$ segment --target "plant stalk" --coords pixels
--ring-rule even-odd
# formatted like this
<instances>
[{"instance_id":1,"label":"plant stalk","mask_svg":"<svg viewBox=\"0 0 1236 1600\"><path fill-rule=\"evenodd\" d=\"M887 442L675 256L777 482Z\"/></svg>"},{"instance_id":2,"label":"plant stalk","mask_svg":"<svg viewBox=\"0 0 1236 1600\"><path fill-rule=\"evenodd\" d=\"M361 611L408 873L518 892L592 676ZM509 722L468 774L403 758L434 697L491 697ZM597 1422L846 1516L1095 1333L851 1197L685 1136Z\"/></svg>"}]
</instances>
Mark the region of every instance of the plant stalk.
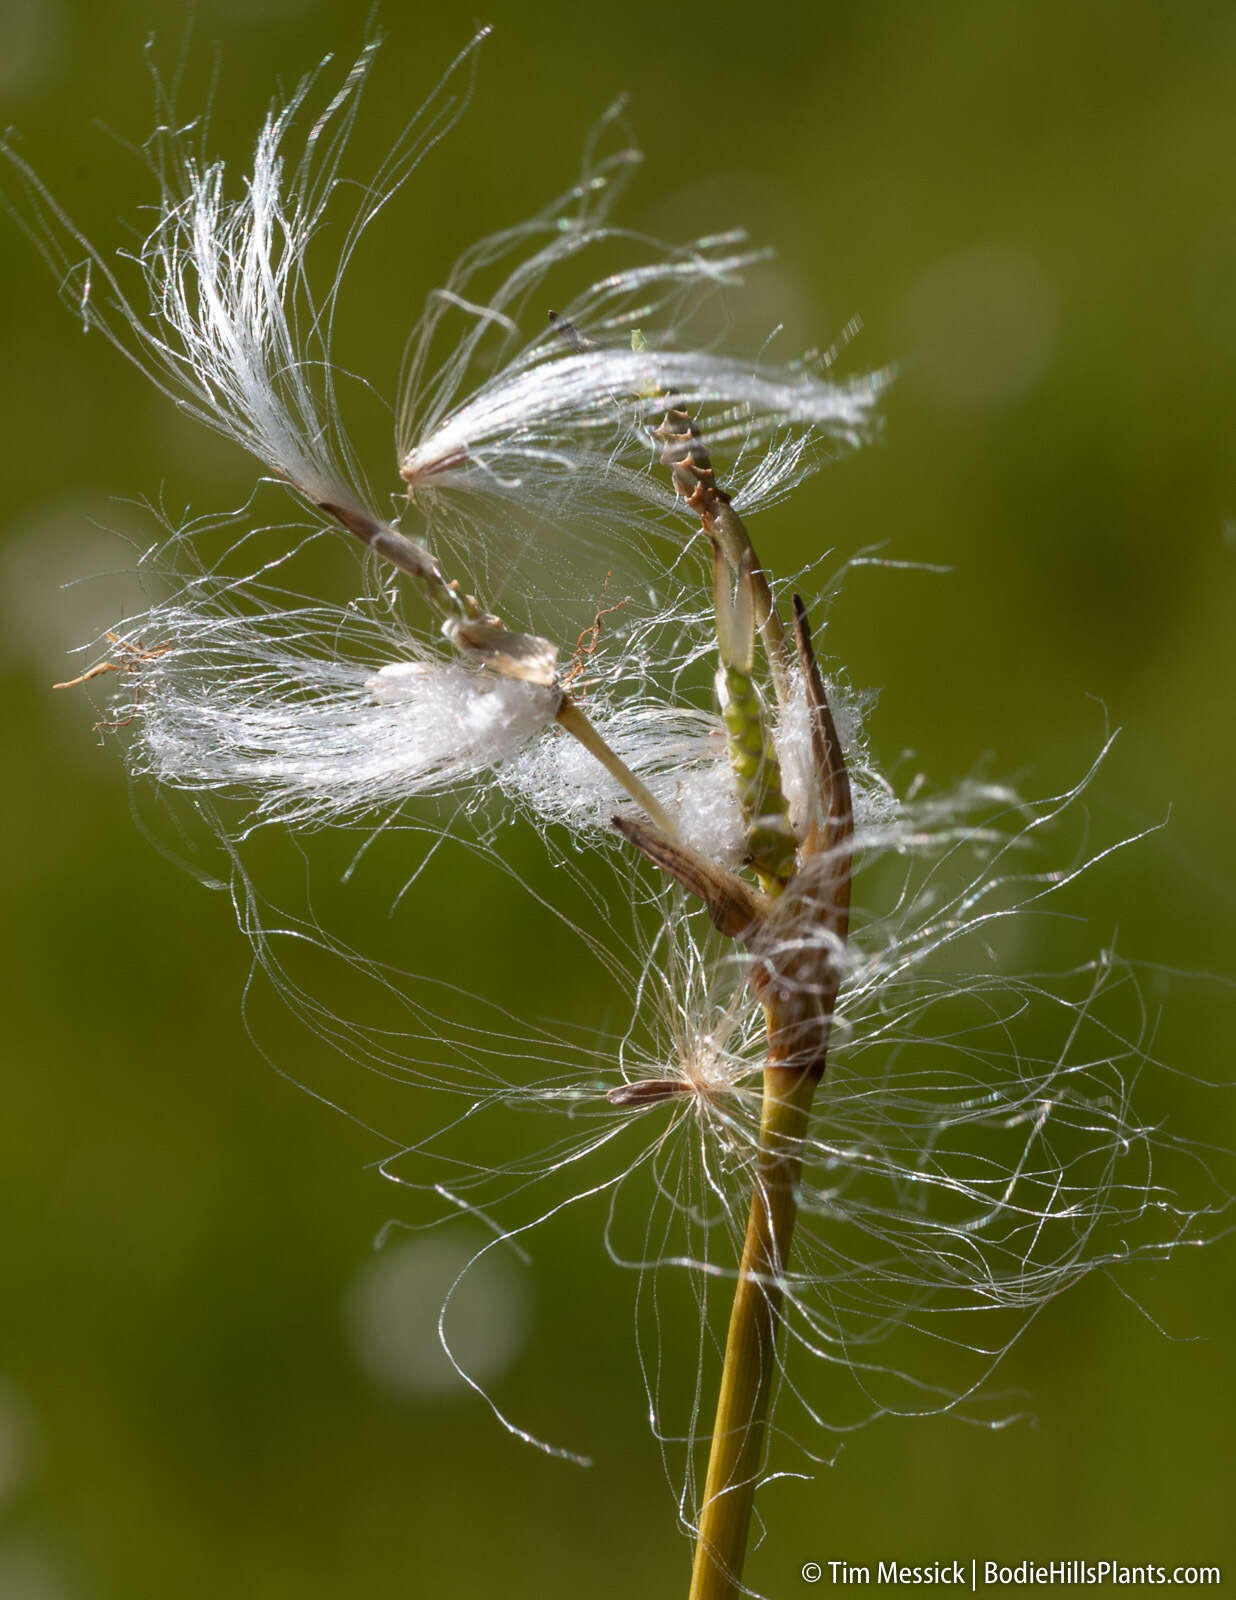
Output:
<instances>
[{"instance_id":1,"label":"plant stalk","mask_svg":"<svg viewBox=\"0 0 1236 1600\"><path fill-rule=\"evenodd\" d=\"M618 782L627 794L641 806L651 820L667 839L676 840L678 832L673 820L648 788L605 742L577 703L565 693L555 719L559 725L593 755Z\"/></svg>"},{"instance_id":2,"label":"plant stalk","mask_svg":"<svg viewBox=\"0 0 1236 1600\"><path fill-rule=\"evenodd\" d=\"M781 1318L782 1288L794 1227L803 1142L819 1072L770 1064L765 1070L759 1153L747 1228L731 1314L693 1566L690 1600L732 1600L739 1592L756 1485L762 1465Z\"/></svg>"}]
</instances>

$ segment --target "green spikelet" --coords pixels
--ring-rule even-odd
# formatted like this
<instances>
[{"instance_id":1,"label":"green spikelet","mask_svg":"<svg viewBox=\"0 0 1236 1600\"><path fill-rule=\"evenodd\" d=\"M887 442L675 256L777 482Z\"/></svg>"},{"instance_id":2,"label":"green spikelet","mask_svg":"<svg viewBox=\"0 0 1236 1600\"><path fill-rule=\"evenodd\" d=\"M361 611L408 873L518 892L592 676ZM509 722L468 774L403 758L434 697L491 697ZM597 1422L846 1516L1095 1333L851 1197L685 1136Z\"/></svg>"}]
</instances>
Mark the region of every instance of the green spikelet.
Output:
<instances>
[{"instance_id":1,"label":"green spikelet","mask_svg":"<svg viewBox=\"0 0 1236 1600\"><path fill-rule=\"evenodd\" d=\"M796 841L790 824L789 811L782 789L780 768L773 743L766 729L760 695L749 673L735 666L722 666L718 673L718 690L727 733L730 762L736 780L741 808L746 821L749 856L764 889L770 894L779 894L796 871Z\"/></svg>"},{"instance_id":2,"label":"green spikelet","mask_svg":"<svg viewBox=\"0 0 1236 1600\"><path fill-rule=\"evenodd\" d=\"M747 831L748 855L766 893L779 894L796 872L796 844L782 787L779 761L765 721L763 702L753 675L755 604L749 556L743 559L732 596L723 553L714 545L714 588L720 661L717 677L717 690L728 739L728 750Z\"/></svg>"}]
</instances>

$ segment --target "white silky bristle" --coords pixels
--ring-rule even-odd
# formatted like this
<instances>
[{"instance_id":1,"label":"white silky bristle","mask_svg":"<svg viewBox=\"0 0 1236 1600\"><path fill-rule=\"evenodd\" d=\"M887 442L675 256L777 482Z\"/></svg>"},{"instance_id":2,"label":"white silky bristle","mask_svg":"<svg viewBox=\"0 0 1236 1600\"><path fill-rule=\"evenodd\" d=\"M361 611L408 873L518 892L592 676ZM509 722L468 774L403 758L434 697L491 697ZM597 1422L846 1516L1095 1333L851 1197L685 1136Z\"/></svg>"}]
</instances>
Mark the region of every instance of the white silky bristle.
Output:
<instances>
[{"instance_id":1,"label":"white silky bristle","mask_svg":"<svg viewBox=\"0 0 1236 1600\"><path fill-rule=\"evenodd\" d=\"M183 606L166 608L145 621L176 642L144 667L131 709L138 726L135 766L178 788L232 791L251 799L261 820L321 824L397 809L414 796L486 781L486 775L509 760L552 721L560 700L557 691L438 658L403 660L374 669L341 658L323 659L310 653L323 628L321 614L289 613L243 616L196 611Z\"/></svg>"}]
</instances>

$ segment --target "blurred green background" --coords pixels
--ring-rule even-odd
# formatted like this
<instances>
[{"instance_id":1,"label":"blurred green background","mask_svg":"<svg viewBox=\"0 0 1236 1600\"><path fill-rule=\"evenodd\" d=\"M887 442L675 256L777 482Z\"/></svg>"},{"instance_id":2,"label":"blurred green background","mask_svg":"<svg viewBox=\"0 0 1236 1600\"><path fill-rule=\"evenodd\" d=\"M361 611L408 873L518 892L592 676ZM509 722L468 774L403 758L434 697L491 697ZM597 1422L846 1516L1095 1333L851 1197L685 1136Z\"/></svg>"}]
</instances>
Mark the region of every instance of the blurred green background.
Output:
<instances>
[{"instance_id":1,"label":"blurred green background","mask_svg":"<svg viewBox=\"0 0 1236 1600\"><path fill-rule=\"evenodd\" d=\"M848 368L902 361L881 444L830 469L760 531L774 567L883 542L890 556L952 565L952 575L858 573L836 611L829 642L857 684L882 685L873 746L890 763L908 748L940 780L988 762L1041 794L1078 777L1111 721L1125 729L1090 800L1096 838L1171 821L1086 881L1094 941L1183 972L1234 973L1232 623L1236 598L1236 12L1229 4L880 4L607 9L496 1L473 108L413 181L357 272L342 358L392 395L403 338L424 295L476 233L519 219L570 181L585 132L620 90L648 159L621 219L676 239L740 222L780 254L734 311L749 346L782 320L792 349L828 341L855 312L866 324ZM568 1216L525 1274L488 1281L475 1317L494 1332L500 1403L596 1459L587 1472L526 1449L435 1364L430 1304L456 1259L438 1234L400 1282L375 1276L371 1242L385 1220L414 1212L371 1166L386 1147L270 1070L247 1038L239 1004L247 957L224 896L208 893L142 837L114 742L98 743L87 699L50 694L76 645L132 598L123 580L62 589L129 559L103 528L154 537L125 499L145 495L204 511L243 502L255 474L248 460L180 417L98 337L83 338L33 251L13 228L1 249L6 491L3 516L6 1040L0 1142L0 1595L28 1600L271 1600L381 1592L449 1596L684 1595L688 1560L646 1418L630 1323L634 1280L605 1261L596 1209ZM1236 1339L1230 1245L1121 1278L1161 1328L1100 1278L1046 1309L1000 1374L1032 1397L1038 1421L993 1435L949 1420L881 1423L849 1439L835 1467L771 1488L750 1581L777 1599L801 1593L805 1560L1096 1558L1236 1566L1230 1518ZM152 116L142 43L153 30L171 62L185 34L181 6L8 0L0 8L0 93L23 150L88 234L110 248L148 195L136 166L95 124L141 141ZM390 881L362 873L348 915L378 928L402 963L448 974L463 940L486 992L532 1013L595 1015L591 979L512 885L460 854L389 924ZM199 0L180 104L202 105L213 68L214 145L240 160L275 84L361 42L364 6ZM388 34L346 171L364 176L473 26L472 7L384 8ZM1207 1078L1231 1077L1232 990L1162 974L1147 979L1162 1054ZM1162 1078L1145 1086L1150 1116L1223 1145L1234 1142L1232 1097ZM292 1071L302 1038L271 1012L263 1042ZM356 1332L395 1294L395 1348ZM332 1093L366 1110L369 1090L319 1062ZM518 866L538 871L535 841L512 841ZM1045 929L1023 965L1051 964ZM522 957L535 937L551 941L535 970Z\"/></svg>"}]
</instances>

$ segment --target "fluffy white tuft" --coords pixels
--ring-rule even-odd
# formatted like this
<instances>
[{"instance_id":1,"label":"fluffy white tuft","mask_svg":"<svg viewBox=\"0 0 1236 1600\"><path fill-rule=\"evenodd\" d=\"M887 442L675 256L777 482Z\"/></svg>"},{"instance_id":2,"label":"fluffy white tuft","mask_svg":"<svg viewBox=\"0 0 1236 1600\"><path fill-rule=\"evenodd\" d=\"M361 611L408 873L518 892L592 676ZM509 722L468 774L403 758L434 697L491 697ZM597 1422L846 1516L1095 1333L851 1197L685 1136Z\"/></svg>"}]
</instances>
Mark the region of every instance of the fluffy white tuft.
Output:
<instances>
[{"instance_id":1,"label":"fluffy white tuft","mask_svg":"<svg viewBox=\"0 0 1236 1600\"><path fill-rule=\"evenodd\" d=\"M387 622L317 607L243 613L182 603L162 607L140 620L141 637L168 641L142 662L128 712L136 727L133 767L177 789L237 793L252 803L255 820L311 825L371 818L397 810L416 795L481 784L552 722L561 697L555 689L505 678L437 656ZM323 653L323 641L343 634L349 652Z\"/></svg>"},{"instance_id":2,"label":"fluffy white tuft","mask_svg":"<svg viewBox=\"0 0 1236 1600\"><path fill-rule=\"evenodd\" d=\"M645 500L665 499L664 486L645 486L613 470L620 464L615 452L630 439L638 465L648 469L657 458L647 431L671 402L698 417L711 445L754 444L792 423L837 442L856 446L869 433L875 404L886 382L879 374L838 385L804 370L772 369L706 353L605 348L556 354L539 339L528 352L485 384L410 449L401 462L401 472L413 489L431 480L513 497L559 477L592 500L598 491L631 489ZM774 479L757 494L746 494L747 509L755 509L776 484ZM601 481L590 489L579 484L590 473Z\"/></svg>"},{"instance_id":3,"label":"fluffy white tuft","mask_svg":"<svg viewBox=\"0 0 1236 1600\"><path fill-rule=\"evenodd\" d=\"M141 291L134 295L121 284L128 267L116 268L77 230L26 162L7 144L2 150L26 192L28 219L24 225L62 280L62 293L76 306L85 327L101 330L187 413L238 443L313 502L346 507L364 503L359 470L340 418L331 340L336 300L359 237L458 115L468 96L469 63L481 35L460 55L409 123L369 185L343 187L338 172L378 44L371 41L310 121L307 109L329 57L268 114L256 139L250 172L236 185L223 162L200 153L201 124L182 124L156 75L157 127L143 154L158 189L157 222L135 251L119 253L137 272ZM356 197L351 215L340 219L332 275L324 295L311 288L306 258L340 193Z\"/></svg>"}]
</instances>

